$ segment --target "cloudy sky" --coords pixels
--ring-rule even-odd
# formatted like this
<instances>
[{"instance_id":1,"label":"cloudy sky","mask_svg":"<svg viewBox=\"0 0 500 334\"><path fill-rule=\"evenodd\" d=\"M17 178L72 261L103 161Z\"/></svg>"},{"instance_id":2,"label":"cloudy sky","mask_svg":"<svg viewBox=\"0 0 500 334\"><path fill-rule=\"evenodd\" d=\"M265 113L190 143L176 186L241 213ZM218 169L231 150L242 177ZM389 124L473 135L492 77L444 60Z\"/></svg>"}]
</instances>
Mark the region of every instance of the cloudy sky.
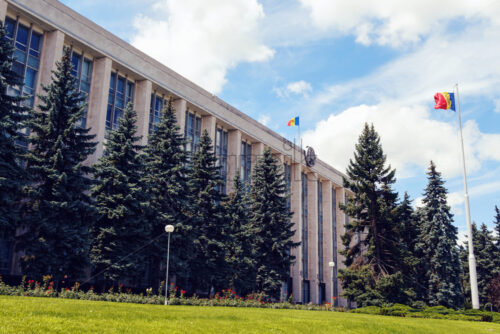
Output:
<instances>
[{"instance_id":1,"label":"cloudy sky","mask_svg":"<svg viewBox=\"0 0 500 334\"><path fill-rule=\"evenodd\" d=\"M354 145L365 122L373 123L380 136L390 164L397 169L397 191L407 191L418 204L426 182L426 172L430 159L434 161L446 180L451 205L461 236L465 231L463 192L457 115L451 111L433 110L433 94L439 91L451 91L458 82L462 109L472 217L474 221L492 226L495 205L500 204L500 0L381 0L377 1L345 0L134 0L63 0L64 3L289 139L297 137L296 128L286 128L286 121L300 115L304 144L313 146L321 159L344 171L352 155Z\"/></svg>"}]
</instances>

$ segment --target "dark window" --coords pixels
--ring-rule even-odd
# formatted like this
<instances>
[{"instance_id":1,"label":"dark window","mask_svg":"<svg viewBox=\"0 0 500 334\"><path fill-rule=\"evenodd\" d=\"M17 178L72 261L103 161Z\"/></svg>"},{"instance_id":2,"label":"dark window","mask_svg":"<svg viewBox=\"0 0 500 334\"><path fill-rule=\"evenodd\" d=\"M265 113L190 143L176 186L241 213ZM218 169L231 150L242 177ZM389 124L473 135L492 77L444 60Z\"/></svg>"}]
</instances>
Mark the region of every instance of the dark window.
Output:
<instances>
[{"instance_id":1,"label":"dark window","mask_svg":"<svg viewBox=\"0 0 500 334\"><path fill-rule=\"evenodd\" d=\"M186 144L186 151L189 157L192 152L198 151L200 138L201 134L201 117L198 117L194 114L186 110L186 116L185 135L187 143Z\"/></svg>"},{"instance_id":2,"label":"dark window","mask_svg":"<svg viewBox=\"0 0 500 334\"><path fill-rule=\"evenodd\" d=\"M287 192L290 193L291 191L291 167L290 165L285 163L284 166L284 176L286 187ZM291 198L289 195L287 198L287 207L290 211L291 207Z\"/></svg>"},{"instance_id":3,"label":"dark window","mask_svg":"<svg viewBox=\"0 0 500 334\"><path fill-rule=\"evenodd\" d=\"M216 166L219 167L220 175L224 183L219 187L220 192L224 194L226 193L227 164L228 146L228 132L220 128L218 128L216 132L215 146L216 162Z\"/></svg>"},{"instance_id":4,"label":"dark window","mask_svg":"<svg viewBox=\"0 0 500 334\"><path fill-rule=\"evenodd\" d=\"M240 174L242 181L248 185L249 185L251 176L251 165L252 151L252 147L250 143L242 142L241 145L241 155Z\"/></svg>"},{"instance_id":5,"label":"dark window","mask_svg":"<svg viewBox=\"0 0 500 334\"><path fill-rule=\"evenodd\" d=\"M123 114L125 108L129 102L133 104L134 96L134 90L135 84L131 81L130 81L125 77L119 75L115 72L111 74L110 81L110 85L108 97L108 105L106 117L106 131L115 130L118 126L119 120Z\"/></svg>"},{"instance_id":6,"label":"dark window","mask_svg":"<svg viewBox=\"0 0 500 334\"><path fill-rule=\"evenodd\" d=\"M166 100L162 97L158 96L155 94L151 94L150 113L149 128L149 132L151 133L157 130L157 124L160 123L161 117L161 115L163 111L164 106L166 105Z\"/></svg>"},{"instance_id":7,"label":"dark window","mask_svg":"<svg viewBox=\"0 0 500 334\"><path fill-rule=\"evenodd\" d=\"M92 72L93 61L85 57L84 58L84 54L80 54L72 50L71 51L71 62L73 67L71 73L77 80L77 84L78 90L84 94L85 98L85 105L84 114L78 125L83 128L87 127L86 126L86 121L88 109L87 102L88 104L88 98L90 91Z\"/></svg>"},{"instance_id":8,"label":"dark window","mask_svg":"<svg viewBox=\"0 0 500 334\"><path fill-rule=\"evenodd\" d=\"M322 185L321 181L318 181L318 238L318 278L321 283L324 279L323 270L323 202L322 189Z\"/></svg>"},{"instance_id":9,"label":"dark window","mask_svg":"<svg viewBox=\"0 0 500 334\"><path fill-rule=\"evenodd\" d=\"M302 233L302 241L301 239L302 255L303 278L306 279L308 278L308 181L306 173L302 173Z\"/></svg>"},{"instance_id":10,"label":"dark window","mask_svg":"<svg viewBox=\"0 0 500 334\"><path fill-rule=\"evenodd\" d=\"M13 243L0 238L0 274L4 274L6 275L10 274L10 268L11 264L12 254Z\"/></svg>"},{"instance_id":11,"label":"dark window","mask_svg":"<svg viewBox=\"0 0 500 334\"><path fill-rule=\"evenodd\" d=\"M302 283L302 300L303 304L306 304L310 302L310 282L307 280L303 280Z\"/></svg>"},{"instance_id":12,"label":"dark window","mask_svg":"<svg viewBox=\"0 0 500 334\"><path fill-rule=\"evenodd\" d=\"M326 294L325 283L319 283L318 290L319 296L319 304L324 304L326 301Z\"/></svg>"},{"instance_id":13,"label":"dark window","mask_svg":"<svg viewBox=\"0 0 500 334\"><path fill-rule=\"evenodd\" d=\"M337 232L336 209L336 193L335 189L332 189L332 230L333 252L333 262L336 264L333 268L333 296L335 297L334 306L338 306L338 285L337 270L338 266L337 259Z\"/></svg>"}]
</instances>

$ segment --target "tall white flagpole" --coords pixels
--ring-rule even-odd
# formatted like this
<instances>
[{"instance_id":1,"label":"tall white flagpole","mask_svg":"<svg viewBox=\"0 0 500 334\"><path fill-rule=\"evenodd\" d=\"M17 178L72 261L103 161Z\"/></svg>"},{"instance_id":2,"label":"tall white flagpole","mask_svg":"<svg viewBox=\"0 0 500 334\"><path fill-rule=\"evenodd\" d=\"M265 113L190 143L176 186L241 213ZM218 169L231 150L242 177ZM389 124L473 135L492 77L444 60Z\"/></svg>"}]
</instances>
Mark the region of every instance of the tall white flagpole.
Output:
<instances>
[{"instance_id":1,"label":"tall white flagpole","mask_svg":"<svg viewBox=\"0 0 500 334\"><path fill-rule=\"evenodd\" d=\"M465 158L463 138L459 95L458 88L458 84L455 84L456 92L456 109L457 107L459 125L462 155L463 174L465 194L465 198L466 218L468 234L468 246L469 254L468 258L470 279L471 293L472 305L473 309L479 309L479 304L478 289L476 267L476 260L474 254L473 242L472 227L471 223L469 201L466 171Z\"/></svg>"}]
</instances>

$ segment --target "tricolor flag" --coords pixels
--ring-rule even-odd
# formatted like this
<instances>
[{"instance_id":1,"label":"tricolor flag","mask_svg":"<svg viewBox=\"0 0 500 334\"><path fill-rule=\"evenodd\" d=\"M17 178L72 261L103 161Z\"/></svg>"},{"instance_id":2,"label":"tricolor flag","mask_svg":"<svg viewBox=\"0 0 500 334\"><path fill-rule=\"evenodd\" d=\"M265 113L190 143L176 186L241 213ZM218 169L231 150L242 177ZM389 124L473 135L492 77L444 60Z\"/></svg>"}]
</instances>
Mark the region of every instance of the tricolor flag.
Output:
<instances>
[{"instance_id":1,"label":"tricolor flag","mask_svg":"<svg viewBox=\"0 0 500 334\"><path fill-rule=\"evenodd\" d=\"M287 126L297 126L301 125L299 123L299 117L297 117L299 116L295 117L288 121Z\"/></svg>"},{"instance_id":2,"label":"tricolor flag","mask_svg":"<svg viewBox=\"0 0 500 334\"><path fill-rule=\"evenodd\" d=\"M454 93L446 92L442 92L434 94L435 104L434 108L437 109L443 109L447 110L450 109L454 111L455 111L455 102Z\"/></svg>"}]
</instances>

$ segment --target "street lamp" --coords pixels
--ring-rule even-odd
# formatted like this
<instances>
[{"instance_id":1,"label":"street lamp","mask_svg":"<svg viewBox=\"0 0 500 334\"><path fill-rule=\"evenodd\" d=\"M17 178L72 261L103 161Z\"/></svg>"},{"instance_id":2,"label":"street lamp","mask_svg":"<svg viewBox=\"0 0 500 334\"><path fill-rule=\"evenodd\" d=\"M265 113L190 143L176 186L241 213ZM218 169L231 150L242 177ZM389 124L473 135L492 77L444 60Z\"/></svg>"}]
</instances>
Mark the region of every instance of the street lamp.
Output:
<instances>
[{"instance_id":1,"label":"street lamp","mask_svg":"<svg viewBox=\"0 0 500 334\"><path fill-rule=\"evenodd\" d=\"M174 230L174 226L172 225L166 225L165 228L165 232L169 233L168 234L168 238L167 255L166 277L165 284L165 305L168 305L168 300L167 296L168 290L169 267L169 259L170 239L170 235Z\"/></svg>"},{"instance_id":2,"label":"street lamp","mask_svg":"<svg viewBox=\"0 0 500 334\"><path fill-rule=\"evenodd\" d=\"M332 286L331 293L331 303L332 309L333 311L334 303L334 283L335 285L334 276L334 272L335 262L332 261L328 264L331 269Z\"/></svg>"}]
</instances>

